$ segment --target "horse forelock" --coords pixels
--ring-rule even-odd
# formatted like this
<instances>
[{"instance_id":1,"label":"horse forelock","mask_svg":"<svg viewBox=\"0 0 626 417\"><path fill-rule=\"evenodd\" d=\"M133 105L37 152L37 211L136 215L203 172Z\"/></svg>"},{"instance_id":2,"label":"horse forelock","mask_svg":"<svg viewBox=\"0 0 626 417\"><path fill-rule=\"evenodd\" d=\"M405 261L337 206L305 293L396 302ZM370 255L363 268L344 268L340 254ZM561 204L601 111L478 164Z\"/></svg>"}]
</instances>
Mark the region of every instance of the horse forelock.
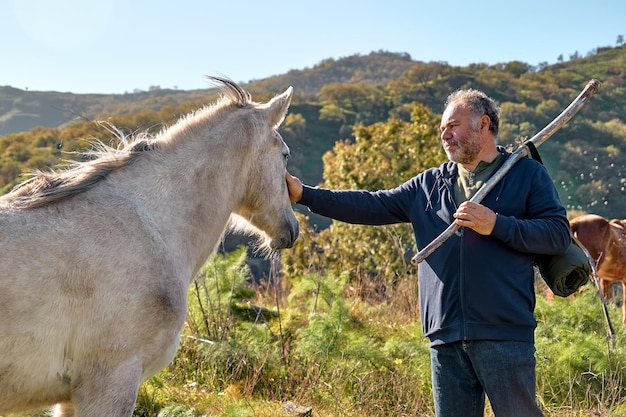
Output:
<instances>
[{"instance_id":1,"label":"horse forelock","mask_svg":"<svg viewBox=\"0 0 626 417\"><path fill-rule=\"evenodd\" d=\"M219 85L221 93L226 97L233 103L240 107L244 107L252 102L250 93L246 91L239 85L235 82L229 79L220 77L212 76L206 76L214 83Z\"/></svg>"},{"instance_id":2,"label":"horse forelock","mask_svg":"<svg viewBox=\"0 0 626 417\"><path fill-rule=\"evenodd\" d=\"M161 132L159 136L159 142L164 146L173 145L183 138L194 137L195 133L206 130L208 125L217 125L229 115L233 113L234 108L241 108L255 104L251 99L251 95L235 82L229 79L211 76L206 76L213 82L218 85L220 94L217 100L198 109L187 114L182 115L178 122Z\"/></svg>"}]
</instances>

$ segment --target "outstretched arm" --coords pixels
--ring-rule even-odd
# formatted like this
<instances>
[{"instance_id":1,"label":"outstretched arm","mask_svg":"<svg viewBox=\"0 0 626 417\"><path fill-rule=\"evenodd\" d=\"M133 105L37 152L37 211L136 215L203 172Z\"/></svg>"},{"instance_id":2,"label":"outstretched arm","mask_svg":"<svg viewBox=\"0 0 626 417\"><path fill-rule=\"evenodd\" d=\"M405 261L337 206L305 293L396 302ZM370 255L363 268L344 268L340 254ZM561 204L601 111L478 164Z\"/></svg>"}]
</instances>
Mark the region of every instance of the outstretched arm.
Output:
<instances>
[{"instance_id":1,"label":"outstretched arm","mask_svg":"<svg viewBox=\"0 0 626 417\"><path fill-rule=\"evenodd\" d=\"M307 206L313 212L340 221L355 224L382 225L405 222L410 222L408 214L410 204L414 199L411 192L407 192L400 187L390 190L383 190L372 192L364 190L333 190L305 185L297 178L286 172L285 177L290 201Z\"/></svg>"}]
</instances>

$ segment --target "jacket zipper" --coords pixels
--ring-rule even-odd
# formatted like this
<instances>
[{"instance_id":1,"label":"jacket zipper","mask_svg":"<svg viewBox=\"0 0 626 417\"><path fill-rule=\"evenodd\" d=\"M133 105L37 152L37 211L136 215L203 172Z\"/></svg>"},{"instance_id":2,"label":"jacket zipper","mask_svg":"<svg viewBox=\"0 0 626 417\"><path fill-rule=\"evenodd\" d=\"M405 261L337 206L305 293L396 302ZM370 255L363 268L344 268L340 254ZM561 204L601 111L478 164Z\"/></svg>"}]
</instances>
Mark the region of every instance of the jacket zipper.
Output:
<instances>
[{"instance_id":1,"label":"jacket zipper","mask_svg":"<svg viewBox=\"0 0 626 417\"><path fill-rule=\"evenodd\" d=\"M465 228L461 227L459 230L459 240L460 238L459 247L459 295L461 311L462 325L462 329L461 340L467 340L467 330L466 309L464 293L465 279L465 268L463 267L464 263L464 232Z\"/></svg>"},{"instance_id":2,"label":"jacket zipper","mask_svg":"<svg viewBox=\"0 0 626 417\"><path fill-rule=\"evenodd\" d=\"M466 305L464 295L465 274L464 262L464 235L465 229L464 227L460 227L457 232L460 240L459 245L458 271L459 275L458 280L458 288L462 323L462 329L461 340L467 340L467 334ZM453 192L450 185L447 188L455 213L457 211L458 207L453 197Z\"/></svg>"}]
</instances>

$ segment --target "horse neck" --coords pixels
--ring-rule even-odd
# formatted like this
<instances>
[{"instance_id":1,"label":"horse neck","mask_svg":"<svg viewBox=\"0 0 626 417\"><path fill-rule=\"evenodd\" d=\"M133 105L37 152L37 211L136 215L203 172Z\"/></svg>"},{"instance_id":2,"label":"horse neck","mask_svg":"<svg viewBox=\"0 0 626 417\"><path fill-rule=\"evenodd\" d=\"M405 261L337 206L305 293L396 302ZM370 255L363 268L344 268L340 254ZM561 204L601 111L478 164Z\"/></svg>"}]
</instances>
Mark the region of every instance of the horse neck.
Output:
<instances>
[{"instance_id":1,"label":"horse neck","mask_svg":"<svg viewBox=\"0 0 626 417\"><path fill-rule=\"evenodd\" d=\"M140 199L148 214L152 219L170 253L180 259L184 266L192 269L191 279L220 241L231 214L243 197L245 185L246 165L238 155L238 149L233 149L232 142L227 138L219 145L197 146L197 141L172 147L158 158L158 163L148 160L146 164L138 164L136 173L129 175L143 178L144 183L140 188Z\"/></svg>"}]
</instances>

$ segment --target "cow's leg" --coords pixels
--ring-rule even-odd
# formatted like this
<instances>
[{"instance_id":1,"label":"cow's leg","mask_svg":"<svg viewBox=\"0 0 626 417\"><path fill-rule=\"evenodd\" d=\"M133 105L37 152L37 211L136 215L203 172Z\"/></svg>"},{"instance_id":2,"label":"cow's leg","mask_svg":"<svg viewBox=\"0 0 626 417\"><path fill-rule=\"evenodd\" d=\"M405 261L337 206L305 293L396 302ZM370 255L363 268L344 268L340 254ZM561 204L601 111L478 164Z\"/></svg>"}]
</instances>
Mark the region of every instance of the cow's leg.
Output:
<instances>
[{"instance_id":1,"label":"cow's leg","mask_svg":"<svg viewBox=\"0 0 626 417\"><path fill-rule=\"evenodd\" d=\"M72 398L76 417L128 417L132 416L141 379L142 370L140 364L136 361L111 364L97 363L92 362L90 366L84 368L77 380L73 382Z\"/></svg>"},{"instance_id":2,"label":"cow's leg","mask_svg":"<svg viewBox=\"0 0 626 417\"><path fill-rule=\"evenodd\" d=\"M623 323L626 324L626 281L622 281L622 307L623 319Z\"/></svg>"},{"instance_id":3,"label":"cow's leg","mask_svg":"<svg viewBox=\"0 0 626 417\"><path fill-rule=\"evenodd\" d=\"M600 283L602 291L606 301L609 302L611 294L610 293L612 282L604 279L600 278Z\"/></svg>"}]
</instances>

